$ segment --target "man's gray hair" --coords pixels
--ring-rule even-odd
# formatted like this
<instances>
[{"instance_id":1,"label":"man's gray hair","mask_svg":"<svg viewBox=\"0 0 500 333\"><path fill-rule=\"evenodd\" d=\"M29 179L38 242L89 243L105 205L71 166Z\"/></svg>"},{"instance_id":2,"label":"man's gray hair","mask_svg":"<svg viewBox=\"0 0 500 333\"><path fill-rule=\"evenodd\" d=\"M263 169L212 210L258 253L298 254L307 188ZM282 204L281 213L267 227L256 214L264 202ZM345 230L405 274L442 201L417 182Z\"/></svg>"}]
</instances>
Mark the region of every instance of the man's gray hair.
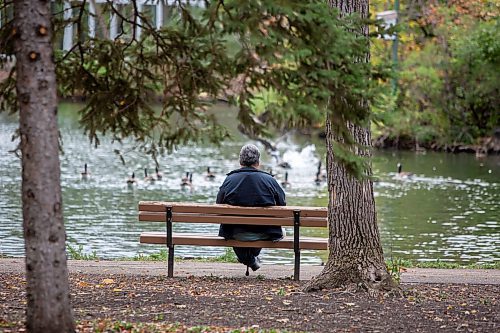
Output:
<instances>
[{"instance_id":1,"label":"man's gray hair","mask_svg":"<svg viewBox=\"0 0 500 333\"><path fill-rule=\"evenodd\" d=\"M259 163L260 155L260 153L258 147L252 144L247 144L242 147L239 155L240 165L245 166L252 166Z\"/></svg>"}]
</instances>

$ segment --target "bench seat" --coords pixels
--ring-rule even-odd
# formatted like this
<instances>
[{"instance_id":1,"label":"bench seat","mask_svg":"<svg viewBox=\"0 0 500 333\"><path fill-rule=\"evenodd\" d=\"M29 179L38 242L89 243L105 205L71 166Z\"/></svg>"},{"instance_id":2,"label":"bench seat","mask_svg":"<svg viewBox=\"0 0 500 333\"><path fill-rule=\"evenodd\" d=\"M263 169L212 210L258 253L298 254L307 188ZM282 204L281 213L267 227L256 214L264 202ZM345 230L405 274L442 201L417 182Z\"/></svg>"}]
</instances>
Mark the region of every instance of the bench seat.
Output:
<instances>
[{"instance_id":1,"label":"bench seat","mask_svg":"<svg viewBox=\"0 0 500 333\"><path fill-rule=\"evenodd\" d=\"M248 247L273 248L294 249L294 237L285 237L281 240L276 242L270 241L254 241L250 242L246 241L226 240L222 237L214 235L210 235L197 233L173 233L172 236L173 245L189 245L229 247ZM324 238L306 237L300 237L299 248L306 250L327 250L328 239ZM143 232L140 236L140 243L155 244L167 244L167 236L165 232Z\"/></svg>"}]
</instances>

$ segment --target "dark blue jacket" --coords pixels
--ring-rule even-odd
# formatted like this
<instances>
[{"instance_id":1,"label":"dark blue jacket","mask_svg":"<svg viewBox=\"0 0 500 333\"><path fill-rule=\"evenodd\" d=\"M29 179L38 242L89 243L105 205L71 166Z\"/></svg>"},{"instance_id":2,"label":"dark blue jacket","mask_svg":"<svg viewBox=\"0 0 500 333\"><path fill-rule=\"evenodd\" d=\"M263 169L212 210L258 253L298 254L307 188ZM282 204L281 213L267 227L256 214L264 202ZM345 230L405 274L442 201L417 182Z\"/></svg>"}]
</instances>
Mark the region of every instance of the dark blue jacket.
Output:
<instances>
[{"instance_id":1,"label":"dark blue jacket","mask_svg":"<svg viewBox=\"0 0 500 333\"><path fill-rule=\"evenodd\" d=\"M254 207L265 206L285 206L286 204L284 191L277 182L272 175L252 167L243 167L229 173L220 188L217 197L216 203L233 205ZM242 232L264 233L269 235L272 240L277 240L283 237L281 226L263 226L222 224L219 231L219 235L227 239L233 238L233 235Z\"/></svg>"}]
</instances>

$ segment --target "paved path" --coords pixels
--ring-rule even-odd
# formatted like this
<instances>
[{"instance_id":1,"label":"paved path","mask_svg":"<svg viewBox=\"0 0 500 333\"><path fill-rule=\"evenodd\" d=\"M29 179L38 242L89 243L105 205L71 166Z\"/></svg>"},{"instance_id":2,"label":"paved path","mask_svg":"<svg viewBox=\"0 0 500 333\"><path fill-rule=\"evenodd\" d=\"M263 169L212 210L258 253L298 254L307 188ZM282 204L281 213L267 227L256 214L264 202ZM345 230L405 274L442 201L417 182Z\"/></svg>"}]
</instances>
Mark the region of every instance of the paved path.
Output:
<instances>
[{"instance_id":1,"label":"paved path","mask_svg":"<svg viewBox=\"0 0 500 333\"><path fill-rule=\"evenodd\" d=\"M500 270L484 269L428 269L412 268L403 273L400 280L404 283L445 283L468 284L489 284L500 285ZM97 274L153 275L167 275L166 263L160 262L118 261L83 261L69 260L69 272ZM242 264L197 262L191 261L175 262L175 277L198 276L243 277L245 273L245 268ZM264 265L256 272L251 272L251 276L261 275L265 278L272 279L291 277L293 273L293 265ZM8 258L0 260L0 274L7 272L24 272L24 258ZM301 280L307 280L321 272L323 266L311 265L301 265Z\"/></svg>"}]
</instances>

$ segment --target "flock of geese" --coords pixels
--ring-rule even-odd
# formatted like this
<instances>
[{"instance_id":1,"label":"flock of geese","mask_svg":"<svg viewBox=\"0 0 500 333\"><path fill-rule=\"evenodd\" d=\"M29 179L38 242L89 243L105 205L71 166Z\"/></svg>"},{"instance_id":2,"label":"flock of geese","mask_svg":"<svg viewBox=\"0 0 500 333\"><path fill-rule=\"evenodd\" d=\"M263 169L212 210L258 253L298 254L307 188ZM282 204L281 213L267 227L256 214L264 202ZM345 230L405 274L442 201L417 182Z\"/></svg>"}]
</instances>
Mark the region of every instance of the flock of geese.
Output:
<instances>
[{"instance_id":1,"label":"flock of geese","mask_svg":"<svg viewBox=\"0 0 500 333\"><path fill-rule=\"evenodd\" d=\"M146 183L154 183L163 179L163 175L156 166L154 175L149 174L147 168L144 169L144 177L142 181ZM327 180L327 174L322 169L322 163L320 159L317 169L316 175L314 181L315 185L320 185ZM193 172L186 172L184 176L181 179L180 186L184 188L193 186ZM414 176L414 174L410 172L402 172L402 163L397 163L397 171L396 178L403 179L408 179ZM130 177L126 180L126 184L131 187L137 184L138 180L133 172ZM283 179L281 182L282 188L287 188L291 187L288 175L288 171L286 171ZM210 180L214 180L216 176L210 169L210 167L207 167L205 175L205 179ZM91 175L85 162L84 169L81 173L82 179L86 179ZM279 166L285 169L291 169L291 167L286 161L285 164ZM274 177L277 174L274 174L272 168L267 171Z\"/></svg>"},{"instance_id":2,"label":"flock of geese","mask_svg":"<svg viewBox=\"0 0 500 333\"><path fill-rule=\"evenodd\" d=\"M142 181L146 183L154 183L163 179L163 175L156 166L154 175L149 174L147 168L144 169L144 177ZM185 176L182 177L180 183L181 187L192 187L193 183L193 172L186 172ZM137 185L139 181L136 177L135 172L133 172L130 177L126 180L126 184L130 187ZM88 169L88 166L85 162L84 169L81 173L82 179L88 179L91 174ZM211 180L215 179L215 175L210 169L210 167L207 167L205 177L207 180Z\"/></svg>"}]
</instances>

